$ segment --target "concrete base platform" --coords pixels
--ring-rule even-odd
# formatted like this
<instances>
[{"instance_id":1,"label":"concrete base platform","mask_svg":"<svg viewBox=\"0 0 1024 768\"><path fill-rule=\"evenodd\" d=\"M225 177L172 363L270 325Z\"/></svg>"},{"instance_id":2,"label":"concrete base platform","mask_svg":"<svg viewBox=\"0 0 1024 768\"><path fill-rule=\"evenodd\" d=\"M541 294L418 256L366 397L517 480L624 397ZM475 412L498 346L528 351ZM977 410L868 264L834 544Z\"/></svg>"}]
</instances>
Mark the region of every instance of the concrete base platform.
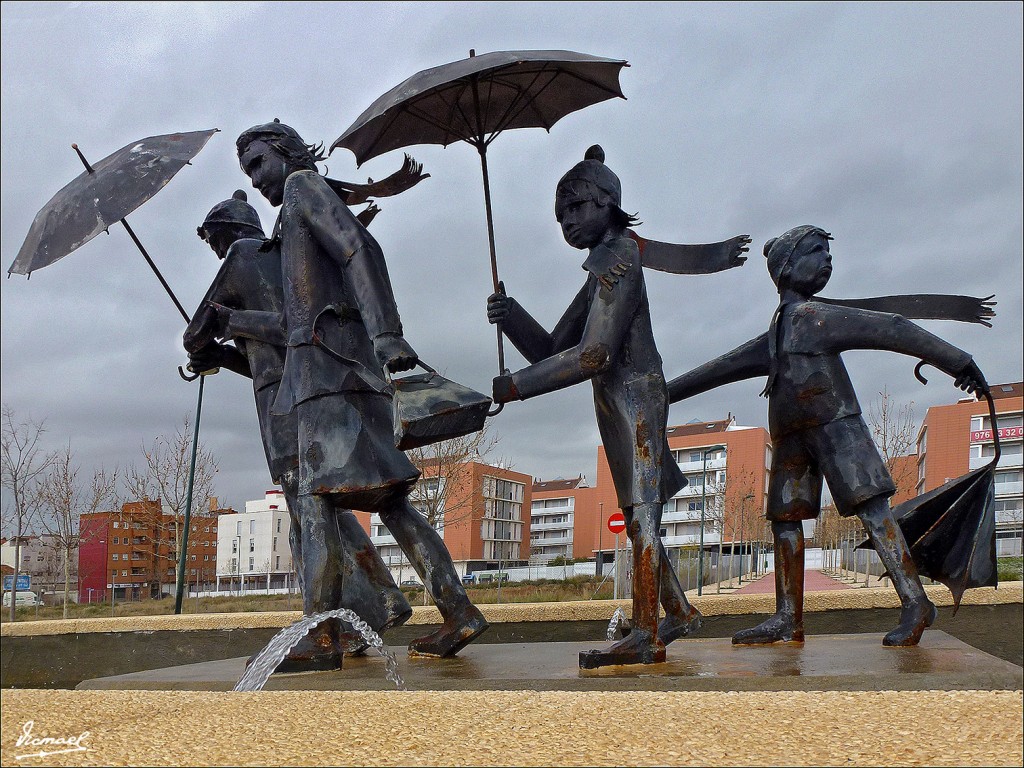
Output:
<instances>
[{"instance_id":1,"label":"concrete base platform","mask_svg":"<svg viewBox=\"0 0 1024 768\"><path fill-rule=\"evenodd\" d=\"M941 631L929 630L917 648L883 648L880 634L811 635L803 646L733 646L728 638L692 639L671 644L666 664L607 667L595 670L578 669L578 652L603 645L591 642L531 643L473 645L463 650L457 658L443 660L410 658L403 647L392 647L399 660L399 669L409 690L451 690L754 691L836 690L843 691L914 690L1020 690L1024 685L1024 669L983 652ZM229 691L243 673L246 657L241 657L87 680L78 686L79 690L138 690ZM347 660L344 670L273 676L264 690L389 690L392 686L385 680L383 659L372 654Z\"/></svg>"}]
</instances>

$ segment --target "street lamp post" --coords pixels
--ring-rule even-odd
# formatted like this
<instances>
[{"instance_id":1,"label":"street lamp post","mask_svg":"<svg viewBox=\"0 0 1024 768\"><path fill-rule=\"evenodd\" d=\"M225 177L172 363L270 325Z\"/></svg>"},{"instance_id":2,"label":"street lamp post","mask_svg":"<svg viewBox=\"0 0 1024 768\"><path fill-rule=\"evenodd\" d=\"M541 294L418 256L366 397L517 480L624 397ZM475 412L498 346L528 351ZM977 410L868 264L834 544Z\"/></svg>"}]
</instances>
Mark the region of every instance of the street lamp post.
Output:
<instances>
[{"instance_id":1,"label":"street lamp post","mask_svg":"<svg viewBox=\"0 0 1024 768\"><path fill-rule=\"evenodd\" d=\"M596 576L603 576L603 529L606 523L606 522L603 516L603 502L599 502L599 547L596 564Z\"/></svg>"},{"instance_id":2,"label":"street lamp post","mask_svg":"<svg viewBox=\"0 0 1024 768\"><path fill-rule=\"evenodd\" d=\"M745 525L745 507L746 501L754 499L754 494L747 494L741 499L740 514L740 556L738 584L742 586L742 569L744 545Z\"/></svg>"},{"instance_id":3,"label":"street lamp post","mask_svg":"<svg viewBox=\"0 0 1024 768\"><path fill-rule=\"evenodd\" d=\"M718 445L703 449L702 454L702 497L700 535L700 547L698 555L698 596L702 596L703 576L704 542L704 535L706 508L706 467L708 455L718 450L724 449L724 446Z\"/></svg>"}]
</instances>

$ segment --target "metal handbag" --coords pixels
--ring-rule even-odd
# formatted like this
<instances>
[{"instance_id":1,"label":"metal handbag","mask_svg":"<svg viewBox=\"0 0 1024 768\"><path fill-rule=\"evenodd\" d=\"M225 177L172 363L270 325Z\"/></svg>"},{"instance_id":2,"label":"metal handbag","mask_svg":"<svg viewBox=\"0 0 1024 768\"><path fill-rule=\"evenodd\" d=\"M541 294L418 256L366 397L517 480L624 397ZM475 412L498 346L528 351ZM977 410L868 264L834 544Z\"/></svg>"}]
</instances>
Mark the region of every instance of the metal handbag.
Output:
<instances>
[{"instance_id":1,"label":"metal handbag","mask_svg":"<svg viewBox=\"0 0 1024 768\"><path fill-rule=\"evenodd\" d=\"M393 402L394 437L397 448L407 450L474 433L482 429L492 402L491 398L442 376L421 361L416 361L427 373L411 375L400 379L387 378L394 389Z\"/></svg>"}]
</instances>

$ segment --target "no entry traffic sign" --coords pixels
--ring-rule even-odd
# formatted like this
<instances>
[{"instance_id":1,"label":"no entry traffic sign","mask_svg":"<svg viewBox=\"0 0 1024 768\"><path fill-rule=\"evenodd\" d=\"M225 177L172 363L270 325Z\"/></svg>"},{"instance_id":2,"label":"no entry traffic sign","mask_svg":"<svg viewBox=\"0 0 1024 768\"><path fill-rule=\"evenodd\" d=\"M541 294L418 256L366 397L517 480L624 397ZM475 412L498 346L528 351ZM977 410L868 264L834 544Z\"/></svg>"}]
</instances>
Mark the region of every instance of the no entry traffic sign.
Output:
<instances>
[{"instance_id":1,"label":"no entry traffic sign","mask_svg":"<svg viewBox=\"0 0 1024 768\"><path fill-rule=\"evenodd\" d=\"M607 523L607 527L612 533L617 535L625 530L626 526L625 518L623 512L616 512L609 516Z\"/></svg>"}]
</instances>

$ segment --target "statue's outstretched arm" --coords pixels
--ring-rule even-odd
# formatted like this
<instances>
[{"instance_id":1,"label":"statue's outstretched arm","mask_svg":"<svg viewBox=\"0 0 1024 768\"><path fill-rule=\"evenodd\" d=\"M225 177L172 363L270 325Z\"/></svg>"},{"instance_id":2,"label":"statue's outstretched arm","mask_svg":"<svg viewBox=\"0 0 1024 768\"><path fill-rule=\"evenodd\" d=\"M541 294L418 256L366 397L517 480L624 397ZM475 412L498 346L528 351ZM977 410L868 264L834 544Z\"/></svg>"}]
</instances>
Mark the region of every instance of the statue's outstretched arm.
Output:
<instances>
[{"instance_id":1,"label":"statue's outstretched arm","mask_svg":"<svg viewBox=\"0 0 1024 768\"><path fill-rule=\"evenodd\" d=\"M768 336L766 332L731 351L688 372L668 382L669 402L674 403L730 383L755 377L768 375L770 363L769 357Z\"/></svg>"}]
</instances>

